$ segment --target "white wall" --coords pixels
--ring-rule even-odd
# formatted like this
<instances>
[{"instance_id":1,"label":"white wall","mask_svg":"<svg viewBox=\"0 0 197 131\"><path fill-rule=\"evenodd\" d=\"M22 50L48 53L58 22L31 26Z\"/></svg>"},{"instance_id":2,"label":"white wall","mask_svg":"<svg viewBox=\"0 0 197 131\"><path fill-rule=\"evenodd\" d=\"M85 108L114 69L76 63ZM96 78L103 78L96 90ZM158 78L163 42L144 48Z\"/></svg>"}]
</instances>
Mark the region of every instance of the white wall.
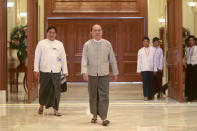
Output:
<instances>
[{"instance_id":1,"label":"white wall","mask_svg":"<svg viewBox=\"0 0 197 131\"><path fill-rule=\"evenodd\" d=\"M188 2L192 0L182 0L183 4L182 6L183 8L183 27L189 30L191 34L194 34L194 14L192 10L194 10L192 8L188 6Z\"/></svg>"},{"instance_id":2,"label":"white wall","mask_svg":"<svg viewBox=\"0 0 197 131\"><path fill-rule=\"evenodd\" d=\"M161 25L158 20L161 16L161 0L148 0L148 35L151 40L152 40L153 37L159 37L159 29Z\"/></svg>"},{"instance_id":3,"label":"white wall","mask_svg":"<svg viewBox=\"0 0 197 131\"><path fill-rule=\"evenodd\" d=\"M39 40L45 39L44 38L44 0L39 0L39 38L38 36Z\"/></svg>"}]
</instances>

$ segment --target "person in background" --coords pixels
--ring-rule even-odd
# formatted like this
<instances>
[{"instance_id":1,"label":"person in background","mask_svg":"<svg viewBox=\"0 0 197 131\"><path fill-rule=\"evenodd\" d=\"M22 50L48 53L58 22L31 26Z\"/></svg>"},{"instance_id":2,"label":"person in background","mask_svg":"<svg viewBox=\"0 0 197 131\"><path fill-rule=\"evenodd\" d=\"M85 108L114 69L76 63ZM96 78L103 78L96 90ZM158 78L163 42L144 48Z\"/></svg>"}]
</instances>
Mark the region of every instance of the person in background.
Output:
<instances>
[{"instance_id":1,"label":"person in background","mask_svg":"<svg viewBox=\"0 0 197 131\"><path fill-rule=\"evenodd\" d=\"M190 48L188 37L186 40L185 38L185 43L187 47L188 48L184 51L186 52L182 52L185 53L185 57L183 65L185 65L183 67L184 69L182 70L185 70L185 91L184 89L186 99L188 99L188 95L189 83L190 79L191 65L190 65L188 60L187 62L188 57L187 59L187 54L190 52L186 51Z\"/></svg>"},{"instance_id":2,"label":"person in background","mask_svg":"<svg viewBox=\"0 0 197 131\"><path fill-rule=\"evenodd\" d=\"M84 44L83 49L81 67L81 72L85 81L88 81L89 102L90 104L90 112L92 113L93 117L91 121L91 123L96 123L97 121L97 115L99 115L103 122L102 123L103 126L107 126L110 122L111 121L107 120L107 115L109 103L109 64L111 64L112 69L114 77L114 82L118 79L117 75L119 74L117 66L117 64L115 56L110 42L102 38L103 31L101 26L97 24L96 24L92 26L91 35L92 33L92 39L89 40Z\"/></svg>"},{"instance_id":3,"label":"person in background","mask_svg":"<svg viewBox=\"0 0 197 131\"><path fill-rule=\"evenodd\" d=\"M197 46L195 44L195 37L191 35L188 38L188 42L189 46L186 50L187 67L187 72L186 77L187 75L186 82L186 96L188 97L188 101L192 101L197 99L197 79L196 81L197 75Z\"/></svg>"},{"instance_id":4,"label":"person in background","mask_svg":"<svg viewBox=\"0 0 197 131\"><path fill-rule=\"evenodd\" d=\"M140 73L142 77L143 85L143 91L144 99L145 101L153 99L152 98L153 93L153 89L154 83L153 84L154 75L154 71L155 73L157 72L157 68L155 62L154 63L155 55L155 48L151 46L149 46L150 40L148 37L145 37L142 39L143 43L143 47L138 51L137 64L137 73Z\"/></svg>"},{"instance_id":5,"label":"person in background","mask_svg":"<svg viewBox=\"0 0 197 131\"><path fill-rule=\"evenodd\" d=\"M195 44L197 47L197 38L195 36Z\"/></svg>"},{"instance_id":6,"label":"person in background","mask_svg":"<svg viewBox=\"0 0 197 131\"><path fill-rule=\"evenodd\" d=\"M157 71L157 73L155 73L154 78L154 83L153 96L153 98L156 93L157 93L157 98L162 98L162 83L163 67L163 52L161 48L160 47L160 42L158 37L154 37L152 41L153 42L153 46L155 49L155 60Z\"/></svg>"},{"instance_id":7,"label":"person in background","mask_svg":"<svg viewBox=\"0 0 197 131\"><path fill-rule=\"evenodd\" d=\"M61 85L60 76L60 72L66 76L68 75L67 67L67 63L66 56L64 48L63 43L55 39L56 37L57 30L54 26L50 26L47 30L47 39L41 40L36 47L34 65L34 75L36 79L40 78L39 82L40 82L39 96L39 100L40 106L38 112L38 114L43 114L44 107L44 105L47 110L51 106L54 110L54 115L57 116L61 116L61 114L57 111L59 110L60 94L60 83Z\"/></svg>"}]
</instances>

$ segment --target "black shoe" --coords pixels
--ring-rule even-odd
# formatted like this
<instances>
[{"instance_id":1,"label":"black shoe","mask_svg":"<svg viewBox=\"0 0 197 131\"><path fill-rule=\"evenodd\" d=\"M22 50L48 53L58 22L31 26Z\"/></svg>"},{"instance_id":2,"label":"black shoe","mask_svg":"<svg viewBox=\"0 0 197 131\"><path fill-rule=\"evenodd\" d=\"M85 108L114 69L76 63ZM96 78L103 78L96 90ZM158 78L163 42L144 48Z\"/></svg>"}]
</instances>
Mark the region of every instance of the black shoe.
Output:
<instances>
[{"instance_id":1,"label":"black shoe","mask_svg":"<svg viewBox=\"0 0 197 131\"><path fill-rule=\"evenodd\" d=\"M144 101L148 101L148 97L144 97Z\"/></svg>"},{"instance_id":2,"label":"black shoe","mask_svg":"<svg viewBox=\"0 0 197 131\"><path fill-rule=\"evenodd\" d=\"M96 118L92 118L91 121L91 123L97 123L97 119Z\"/></svg>"},{"instance_id":3,"label":"black shoe","mask_svg":"<svg viewBox=\"0 0 197 131\"><path fill-rule=\"evenodd\" d=\"M102 124L103 126L107 126L110 122L109 120L104 120Z\"/></svg>"},{"instance_id":4,"label":"black shoe","mask_svg":"<svg viewBox=\"0 0 197 131\"><path fill-rule=\"evenodd\" d=\"M153 100L154 97L148 97L148 100Z\"/></svg>"},{"instance_id":5,"label":"black shoe","mask_svg":"<svg viewBox=\"0 0 197 131\"><path fill-rule=\"evenodd\" d=\"M57 116L62 116L62 114L58 112L55 112L54 115Z\"/></svg>"},{"instance_id":6,"label":"black shoe","mask_svg":"<svg viewBox=\"0 0 197 131\"><path fill-rule=\"evenodd\" d=\"M39 107L38 112L38 114L43 114L43 108L42 111Z\"/></svg>"}]
</instances>

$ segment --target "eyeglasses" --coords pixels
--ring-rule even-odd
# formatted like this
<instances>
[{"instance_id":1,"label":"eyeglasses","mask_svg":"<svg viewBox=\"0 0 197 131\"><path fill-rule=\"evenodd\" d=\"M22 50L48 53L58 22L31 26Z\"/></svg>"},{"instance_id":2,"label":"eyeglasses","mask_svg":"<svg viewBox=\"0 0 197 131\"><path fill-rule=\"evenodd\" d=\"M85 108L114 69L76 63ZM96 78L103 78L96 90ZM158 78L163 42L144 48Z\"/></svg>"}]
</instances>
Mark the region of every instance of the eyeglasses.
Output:
<instances>
[{"instance_id":1,"label":"eyeglasses","mask_svg":"<svg viewBox=\"0 0 197 131\"><path fill-rule=\"evenodd\" d=\"M102 32L102 30L100 29L98 30L92 30L92 32Z\"/></svg>"}]
</instances>

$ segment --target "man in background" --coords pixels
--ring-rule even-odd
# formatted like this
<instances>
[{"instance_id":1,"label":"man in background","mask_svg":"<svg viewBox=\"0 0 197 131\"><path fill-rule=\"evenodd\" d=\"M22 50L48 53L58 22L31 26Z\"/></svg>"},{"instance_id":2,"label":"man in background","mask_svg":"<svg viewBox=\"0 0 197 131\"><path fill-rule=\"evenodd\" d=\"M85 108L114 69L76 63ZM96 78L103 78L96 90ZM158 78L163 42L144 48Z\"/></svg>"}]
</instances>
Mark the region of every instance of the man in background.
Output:
<instances>
[{"instance_id":1,"label":"man in background","mask_svg":"<svg viewBox=\"0 0 197 131\"><path fill-rule=\"evenodd\" d=\"M152 99L153 91L153 87L154 85L153 80L154 76L153 76L155 71L155 74L157 70L155 62L154 63L155 55L154 57L155 52L155 48L151 46L149 46L150 40L148 37L145 37L142 39L143 43L143 47L138 51L137 66L137 73L140 73L142 77L143 85L143 91L144 99L145 101L150 100Z\"/></svg>"},{"instance_id":2,"label":"man in background","mask_svg":"<svg viewBox=\"0 0 197 131\"><path fill-rule=\"evenodd\" d=\"M155 94L157 94L157 98L162 98L162 83L163 67L163 52L161 48L160 47L160 42L158 37L154 37L152 41L153 42L153 46L155 49L155 60L157 71L154 76L154 83L153 96L153 98Z\"/></svg>"}]
</instances>

